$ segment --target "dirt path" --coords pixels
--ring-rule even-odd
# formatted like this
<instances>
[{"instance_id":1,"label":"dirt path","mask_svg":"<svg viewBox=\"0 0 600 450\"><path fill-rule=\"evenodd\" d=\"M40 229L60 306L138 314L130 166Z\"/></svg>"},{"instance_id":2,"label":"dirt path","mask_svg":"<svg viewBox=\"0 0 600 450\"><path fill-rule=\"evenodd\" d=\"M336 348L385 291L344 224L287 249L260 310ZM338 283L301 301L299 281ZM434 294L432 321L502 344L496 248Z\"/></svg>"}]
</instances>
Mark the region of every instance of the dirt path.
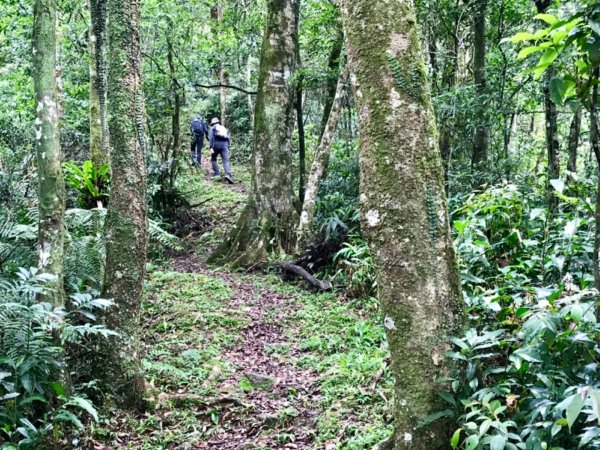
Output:
<instances>
[{"instance_id":1,"label":"dirt path","mask_svg":"<svg viewBox=\"0 0 600 450\"><path fill-rule=\"evenodd\" d=\"M317 414L316 405L318 393L314 391L315 376L308 371L301 370L293 364L299 352L296 344L287 339L285 333L290 316L298 309L293 294L278 293L265 286L259 286L239 275L207 269L197 257L190 255L174 261L174 269L179 272L197 273L220 278L228 285L232 293L229 303L223 306L223 310L243 310L250 319L246 327L240 330L240 337L236 344L221 355L234 369L230 375L220 380L217 386L220 392L227 392L240 386L247 391L244 401L240 404L233 404L220 414L219 431L208 441L198 444L190 448L231 449L262 448L275 449L283 448L302 449L310 448Z\"/></svg>"}]
</instances>

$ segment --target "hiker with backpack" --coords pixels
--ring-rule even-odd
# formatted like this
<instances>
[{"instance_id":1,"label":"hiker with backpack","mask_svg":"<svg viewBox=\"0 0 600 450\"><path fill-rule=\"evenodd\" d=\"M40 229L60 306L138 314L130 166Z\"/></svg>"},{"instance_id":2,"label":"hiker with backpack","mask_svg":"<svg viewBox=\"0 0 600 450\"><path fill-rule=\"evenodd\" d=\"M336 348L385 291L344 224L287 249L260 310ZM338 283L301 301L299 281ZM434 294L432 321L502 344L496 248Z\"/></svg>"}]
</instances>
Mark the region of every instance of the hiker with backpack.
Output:
<instances>
[{"instance_id":1,"label":"hiker with backpack","mask_svg":"<svg viewBox=\"0 0 600 450\"><path fill-rule=\"evenodd\" d=\"M197 115L190 124L190 130L192 134L191 145L192 161L192 165L201 166L201 153L203 146L205 137L209 138L208 137L208 127L206 123L201 119L200 115Z\"/></svg>"},{"instance_id":2,"label":"hiker with backpack","mask_svg":"<svg viewBox=\"0 0 600 450\"><path fill-rule=\"evenodd\" d=\"M211 159L213 171L213 179L220 176L220 172L217 160L218 155L221 155L221 157L225 173L225 179L229 184L233 184L232 176L230 171L229 146L230 141L229 130L221 124L218 118L213 118L211 121L211 127L209 135L209 142L211 153Z\"/></svg>"}]
</instances>

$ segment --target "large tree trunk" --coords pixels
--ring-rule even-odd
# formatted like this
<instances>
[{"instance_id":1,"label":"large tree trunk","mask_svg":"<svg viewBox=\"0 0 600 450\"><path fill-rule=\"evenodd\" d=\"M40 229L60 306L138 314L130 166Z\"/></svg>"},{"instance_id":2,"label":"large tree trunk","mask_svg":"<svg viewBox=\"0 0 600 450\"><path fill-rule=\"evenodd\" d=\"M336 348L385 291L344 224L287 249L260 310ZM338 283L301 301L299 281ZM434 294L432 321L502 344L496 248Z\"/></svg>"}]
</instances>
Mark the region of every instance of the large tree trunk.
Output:
<instances>
[{"instance_id":1,"label":"large tree trunk","mask_svg":"<svg viewBox=\"0 0 600 450\"><path fill-rule=\"evenodd\" d=\"M452 420L438 420L421 429L418 424L428 416L445 408L438 394L444 387L434 381L447 371L445 354L448 349L448 336L459 332L464 315L459 282L450 235L442 167L429 88L420 47L420 40L412 0L342 0L342 10L351 75L359 114L360 136L361 202L362 229L369 244L376 268L378 290L391 356L391 368L395 377L395 429L391 442L392 448L418 450L447 450L454 426Z\"/></svg>"},{"instance_id":2,"label":"large tree trunk","mask_svg":"<svg viewBox=\"0 0 600 450\"><path fill-rule=\"evenodd\" d=\"M56 71L58 67L57 54L56 22L57 0L36 0L34 8L33 49L33 72L36 106L36 115L35 124L39 202L38 263L41 271L54 275L56 279L52 284L53 291L47 299L56 305L64 304L63 270L65 189L62 168L62 156L60 144L58 98Z\"/></svg>"},{"instance_id":3,"label":"large tree trunk","mask_svg":"<svg viewBox=\"0 0 600 450\"><path fill-rule=\"evenodd\" d=\"M98 166L108 162L109 144L109 139L107 115L107 81L106 50L107 0L89 0L90 17L89 38L88 48L89 52L90 96L89 100L90 106L90 158Z\"/></svg>"},{"instance_id":4,"label":"large tree trunk","mask_svg":"<svg viewBox=\"0 0 600 450\"><path fill-rule=\"evenodd\" d=\"M292 158L291 139L293 127L297 60L299 0L268 0L267 21L262 45L254 128L252 189L248 203L231 235L209 258L209 262L228 263L232 266L248 266L266 260L269 253L290 252L294 250L295 226L298 214L294 207L294 195L292 183Z\"/></svg>"},{"instance_id":5,"label":"large tree trunk","mask_svg":"<svg viewBox=\"0 0 600 450\"><path fill-rule=\"evenodd\" d=\"M301 213L297 229L297 242L296 247L298 253L303 250L311 236L313 231L312 227L315 213L316 201L319 185L326 175L333 140L342 109L342 101L348 75L348 68L346 67L340 75L338 79L337 87L327 123L323 134L316 149L307 184Z\"/></svg>"},{"instance_id":6,"label":"large tree trunk","mask_svg":"<svg viewBox=\"0 0 600 450\"><path fill-rule=\"evenodd\" d=\"M110 158L112 170L110 202L105 227L106 249L106 264L104 297L114 299L116 306L107 312L106 321L109 328L119 333L119 338L112 339L106 347L103 364L99 367L100 379L110 388L105 391L113 393L116 403L128 408L138 408L142 406L144 383L141 374L138 340L139 318L145 272L147 237L146 179L142 81L140 49L140 0L125 1L111 0L108 7L109 63L108 81L109 103L109 125L111 140Z\"/></svg>"},{"instance_id":7,"label":"large tree trunk","mask_svg":"<svg viewBox=\"0 0 600 450\"><path fill-rule=\"evenodd\" d=\"M472 158L472 164L474 168L487 162L488 154L489 127L487 121L487 114L485 101L486 87L486 60L486 24L485 13L487 4L487 0L479 0L475 2L473 44L474 51L473 60L473 70L476 93L477 115L477 122L474 137L474 144Z\"/></svg>"}]
</instances>

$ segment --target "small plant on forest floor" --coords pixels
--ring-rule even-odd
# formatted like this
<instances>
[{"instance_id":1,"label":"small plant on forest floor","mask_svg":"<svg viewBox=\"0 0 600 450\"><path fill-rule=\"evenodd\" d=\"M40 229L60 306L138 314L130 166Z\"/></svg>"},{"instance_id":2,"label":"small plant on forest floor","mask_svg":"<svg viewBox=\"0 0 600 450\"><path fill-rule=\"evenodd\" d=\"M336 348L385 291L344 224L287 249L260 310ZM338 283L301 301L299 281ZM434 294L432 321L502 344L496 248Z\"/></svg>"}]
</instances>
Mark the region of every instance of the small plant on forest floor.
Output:
<instances>
[{"instance_id":1,"label":"small plant on forest floor","mask_svg":"<svg viewBox=\"0 0 600 450\"><path fill-rule=\"evenodd\" d=\"M88 336L97 335L106 337L115 334L102 326L89 323L95 319L94 311L110 307L112 302L94 298L88 294L74 294L70 300L71 306L67 309L39 301L39 296L48 293L47 285L54 277L40 273L35 269L19 269L16 280L0 280L0 393L3 403L0 407L0 429L5 443L2 448L36 448L47 439L57 445L71 428L84 428L78 414L85 412L97 420L97 413L89 401L74 393L68 393L63 383L65 367L65 350L67 346L74 348Z\"/></svg>"}]
</instances>

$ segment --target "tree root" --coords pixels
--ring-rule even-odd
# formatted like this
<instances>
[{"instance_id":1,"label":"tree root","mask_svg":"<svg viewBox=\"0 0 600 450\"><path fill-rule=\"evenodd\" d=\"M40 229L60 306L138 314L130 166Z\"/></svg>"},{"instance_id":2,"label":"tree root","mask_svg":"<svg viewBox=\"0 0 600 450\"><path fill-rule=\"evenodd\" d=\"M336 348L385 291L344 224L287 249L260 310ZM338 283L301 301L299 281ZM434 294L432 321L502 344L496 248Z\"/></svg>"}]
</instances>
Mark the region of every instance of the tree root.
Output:
<instances>
[{"instance_id":1,"label":"tree root","mask_svg":"<svg viewBox=\"0 0 600 450\"><path fill-rule=\"evenodd\" d=\"M309 273L303 268L290 262L285 261L280 263L276 264L276 267L280 267L286 271L290 272L302 278L308 282L313 286L320 290L327 291L331 290L333 287L331 283L332 282L320 280L315 277Z\"/></svg>"}]
</instances>

